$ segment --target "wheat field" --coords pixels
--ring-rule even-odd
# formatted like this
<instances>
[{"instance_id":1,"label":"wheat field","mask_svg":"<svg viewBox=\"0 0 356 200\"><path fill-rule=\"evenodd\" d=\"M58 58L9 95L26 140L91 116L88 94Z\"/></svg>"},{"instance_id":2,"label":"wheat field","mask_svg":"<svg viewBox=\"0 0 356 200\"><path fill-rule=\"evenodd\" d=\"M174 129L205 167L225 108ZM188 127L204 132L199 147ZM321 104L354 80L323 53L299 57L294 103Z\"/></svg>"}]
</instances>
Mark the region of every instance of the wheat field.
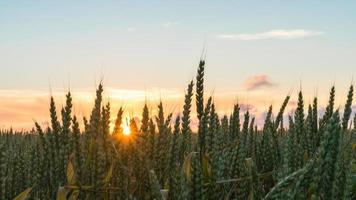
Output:
<instances>
[{"instance_id":1,"label":"wheat field","mask_svg":"<svg viewBox=\"0 0 356 200\"><path fill-rule=\"evenodd\" d=\"M204 79L205 61L201 60L198 67L196 78L189 83L186 91L182 111L179 115L165 112L162 102L157 105L157 115L152 115L146 104L143 108L140 123L131 118L128 129L122 127L124 108L112 111L109 104L103 104L103 84L99 85L96 91L96 97L90 117L83 119L83 124L72 112L72 94L67 92L65 105L58 114L53 97L50 103L50 127L40 126L39 122L34 122L34 128L30 131L0 130L0 199L37 199L46 200L50 199L65 200L86 199L123 200L130 199L211 200L222 199L261 200L280 199L351 200L356 198L356 117L352 115L353 85L350 86L343 109L339 110L335 105L335 87L330 88L329 101L324 114L319 113L318 99L315 97L311 105L304 105L302 90L297 95L297 107L293 115L283 113L292 96L286 96L277 113L273 113L272 105L268 108L263 127L257 127L255 119L248 111L241 113L237 102L231 115L219 116L216 110L219 105L215 105L212 97L204 98ZM197 131L192 131L191 122L193 117L198 119ZM110 115L113 111L118 115L111 128ZM197 114L192 116L193 103Z\"/></svg>"}]
</instances>

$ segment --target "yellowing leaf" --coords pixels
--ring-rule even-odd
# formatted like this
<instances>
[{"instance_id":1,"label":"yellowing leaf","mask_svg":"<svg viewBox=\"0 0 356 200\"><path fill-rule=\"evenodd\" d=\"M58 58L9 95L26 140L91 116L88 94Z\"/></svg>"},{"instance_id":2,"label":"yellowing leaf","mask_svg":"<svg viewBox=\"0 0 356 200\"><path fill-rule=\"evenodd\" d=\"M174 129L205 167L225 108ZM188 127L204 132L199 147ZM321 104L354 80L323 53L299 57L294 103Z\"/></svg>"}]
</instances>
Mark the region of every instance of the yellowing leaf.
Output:
<instances>
[{"instance_id":1,"label":"yellowing leaf","mask_svg":"<svg viewBox=\"0 0 356 200\"><path fill-rule=\"evenodd\" d=\"M79 190L74 190L68 199L69 200L77 200L79 196L80 192Z\"/></svg>"},{"instance_id":2,"label":"yellowing leaf","mask_svg":"<svg viewBox=\"0 0 356 200\"><path fill-rule=\"evenodd\" d=\"M67 183L70 185L74 185L75 183L75 178L74 169L73 165L71 161L69 161L67 165L66 175L67 177Z\"/></svg>"},{"instance_id":3,"label":"yellowing leaf","mask_svg":"<svg viewBox=\"0 0 356 200\"><path fill-rule=\"evenodd\" d=\"M248 200L253 200L254 198L254 194L252 189L249 193Z\"/></svg>"},{"instance_id":4,"label":"yellowing leaf","mask_svg":"<svg viewBox=\"0 0 356 200\"><path fill-rule=\"evenodd\" d=\"M307 152L305 152L303 158L305 163L306 162L309 160L309 156Z\"/></svg>"},{"instance_id":5,"label":"yellowing leaf","mask_svg":"<svg viewBox=\"0 0 356 200\"><path fill-rule=\"evenodd\" d=\"M108 183L110 180L112 176L113 172L113 167L114 167L112 163L107 174L104 180L104 183Z\"/></svg>"},{"instance_id":6,"label":"yellowing leaf","mask_svg":"<svg viewBox=\"0 0 356 200\"><path fill-rule=\"evenodd\" d=\"M58 192L57 190L57 195L56 200L67 200L67 196L71 190L63 187L59 187Z\"/></svg>"},{"instance_id":7,"label":"yellowing leaf","mask_svg":"<svg viewBox=\"0 0 356 200\"><path fill-rule=\"evenodd\" d=\"M32 187L28 188L22 192L17 196L12 200L23 200L27 198L32 189Z\"/></svg>"},{"instance_id":8,"label":"yellowing leaf","mask_svg":"<svg viewBox=\"0 0 356 200\"><path fill-rule=\"evenodd\" d=\"M211 176L211 167L208 155L205 153L204 152L202 159L202 164L203 174L205 179L209 179Z\"/></svg>"},{"instance_id":9,"label":"yellowing leaf","mask_svg":"<svg viewBox=\"0 0 356 200\"><path fill-rule=\"evenodd\" d=\"M67 186L63 186L67 189L76 190L80 189L80 187L75 185L65 185Z\"/></svg>"},{"instance_id":10,"label":"yellowing leaf","mask_svg":"<svg viewBox=\"0 0 356 200\"><path fill-rule=\"evenodd\" d=\"M253 161L252 162L252 158L246 158L245 160L245 164L248 169L251 169Z\"/></svg>"},{"instance_id":11,"label":"yellowing leaf","mask_svg":"<svg viewBox=\"0 0 356 200\"><path fill-rule=\"evenodd\" d=\"M183 170L188 181L190 182L191 180L191 160L194 155L197 152L190 152L192 153L188 154L184 160L183 166Z\"/></svg>"},{"instance_id":12,"label":"yellowing leaf","mask_svg":"<svg viewBox=\"0 0 356 200\"><path fill-rule=\"evenodd\" d=\"M89 190L94 188L94 186L81 186L81 189L84 190Z\"/></svg>"}]
</instances>

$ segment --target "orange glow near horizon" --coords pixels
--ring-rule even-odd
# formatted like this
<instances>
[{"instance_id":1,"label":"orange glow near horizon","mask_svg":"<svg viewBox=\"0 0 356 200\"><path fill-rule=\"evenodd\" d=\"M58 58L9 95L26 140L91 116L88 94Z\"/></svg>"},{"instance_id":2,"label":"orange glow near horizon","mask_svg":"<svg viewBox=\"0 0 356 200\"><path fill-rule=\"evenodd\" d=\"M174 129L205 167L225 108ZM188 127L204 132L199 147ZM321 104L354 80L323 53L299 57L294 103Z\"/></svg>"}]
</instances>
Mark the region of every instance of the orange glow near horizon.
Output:
<instances>
[{"instance_id":1,"label":"orange glow near horizon","mask_svg":"<svg viewBox=\"0 0 356 200\"><path fill-rule=\"evenodd\" d=\"M0 129L5 130L11 128L20 131L30 131L34 126L34 120L40 123L44 128L50 125L49 100L49 96L52 95L56 101L57 113L60 118L60 108L64 106L66 91L59 89L54 90L51 94L44 90L8 90L0 89ZM178 112L182 112L184 101L184 89L163 89L160 91L155 89L143 90L117 89L108 86L105 90L104 96L103 105L110 101L111 113L111 133L114 129L117 112L121 106L124 110L123 119L129 119L134 118L140 120L145 102L148 106L151 117L157 116L157 105L162 98L165 113L172 113L176 116ZM219 116L228 115L232 112L233 105L237 102L237 95L239 104L248 107L251 115L255 116L258 126L264 123L264 114L270 105L273 105L275 113L284 99L285 90L273 87L268 90L253 90L246 92L239 92L239 95L235 92L229 90L223 91L214 91L214 102ZM73 115L77 116L82 130L84 129L82 121L83 117L89 118L95 99L95 91L86 88L78 89L72 91L73 103ZM329 88L318 89L320 94L318 97L319 105L323 108L328 101ZM291 113L295 110L297 98L297 92L294 92L285 113L286 115ZM193 130L197 129L197 121L194 101L191 110L191 124ZM345 89L341 86L335 90L341 91L335 101L342 105L345 101ZM306 103L310 103L315 95L314 90L308 90L303 93ZM131 134L130 127L127 120L121 126L124 133L120 135L128 136ZM212 91L208 87L205 91Z\"/></svg>"}]
</instances>

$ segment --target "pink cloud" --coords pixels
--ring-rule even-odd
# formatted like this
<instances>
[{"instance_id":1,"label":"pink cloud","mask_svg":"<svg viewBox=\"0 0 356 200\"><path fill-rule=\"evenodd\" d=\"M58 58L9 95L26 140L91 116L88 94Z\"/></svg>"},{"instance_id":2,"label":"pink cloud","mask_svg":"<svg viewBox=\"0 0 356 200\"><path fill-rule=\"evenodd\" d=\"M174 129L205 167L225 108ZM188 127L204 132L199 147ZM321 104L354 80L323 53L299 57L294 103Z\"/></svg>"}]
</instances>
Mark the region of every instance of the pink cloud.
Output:
<instances>
[{"instance_id":1,"label":"pink cloud","mask_svg":"<svg viewBox=\"0 0 356 200\"><path fill-rule=\"evenodd\" d=\"M253 90L265 87L272 87L276 85L277 84L273 83L267 75L256 75L249 77L244 81L243 86L246 90Z\"/></svg>"}]
</instances>

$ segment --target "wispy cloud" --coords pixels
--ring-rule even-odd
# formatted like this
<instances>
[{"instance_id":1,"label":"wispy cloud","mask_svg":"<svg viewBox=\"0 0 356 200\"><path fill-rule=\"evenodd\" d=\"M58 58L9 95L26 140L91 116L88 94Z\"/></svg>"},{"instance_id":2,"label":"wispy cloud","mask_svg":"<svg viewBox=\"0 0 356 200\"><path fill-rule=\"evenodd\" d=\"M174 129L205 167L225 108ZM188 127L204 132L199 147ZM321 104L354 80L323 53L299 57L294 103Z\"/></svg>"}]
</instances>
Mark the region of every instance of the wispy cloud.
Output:
<instances>
[{"instance_id":1,"label":"wispy cloud","mask_svg":"<svg viewBox=\"0 0 356 200\"><path fill-rule=\"evenodd\" d=\"M219 35L219 38L231 40L242 40L246 41L253 40L258 40L275 39L286 40L293 39L297 39L316 36L324 34L324 32L320 31L316 31L300 29L286 30L281 29L277 29L275 30L271 30L266 32L258 33L237 34L225 34Z\"/></svg>"},{"instance_id":2,"label":"wispy cloud","mask_svg":"<svg viewBox=\"0 0 356 200\"><path fill-rule=\"evenodd\" d=\"M180 22L176 21L169 21L165 23L162 25L166 28L171 28L172 27L180 24Z\"/></svg>"},{"instance_id":3,"label":"wispy cloud","mask_svg":"<svg viewBox=\"0 0 356 200\"><path fill-rule=\"evenodd\" d=\"M271 87L276 86L276 84L272 82L268 76L266 75L257 75L249 77L244 81L243 86L246 90L253 90L258 89L264 87Z\"/></svg>"},{"instance_id":4,"label":"wispy cloud","mask_svg":"<svg viewBox=\"0 0 356 200\"><path fill-rule=\"evenodd\" d=\"M136 30L135 29L134 27L128 27L127 30L128 32L132 32Z\"/></svg>"}]
</instances>

